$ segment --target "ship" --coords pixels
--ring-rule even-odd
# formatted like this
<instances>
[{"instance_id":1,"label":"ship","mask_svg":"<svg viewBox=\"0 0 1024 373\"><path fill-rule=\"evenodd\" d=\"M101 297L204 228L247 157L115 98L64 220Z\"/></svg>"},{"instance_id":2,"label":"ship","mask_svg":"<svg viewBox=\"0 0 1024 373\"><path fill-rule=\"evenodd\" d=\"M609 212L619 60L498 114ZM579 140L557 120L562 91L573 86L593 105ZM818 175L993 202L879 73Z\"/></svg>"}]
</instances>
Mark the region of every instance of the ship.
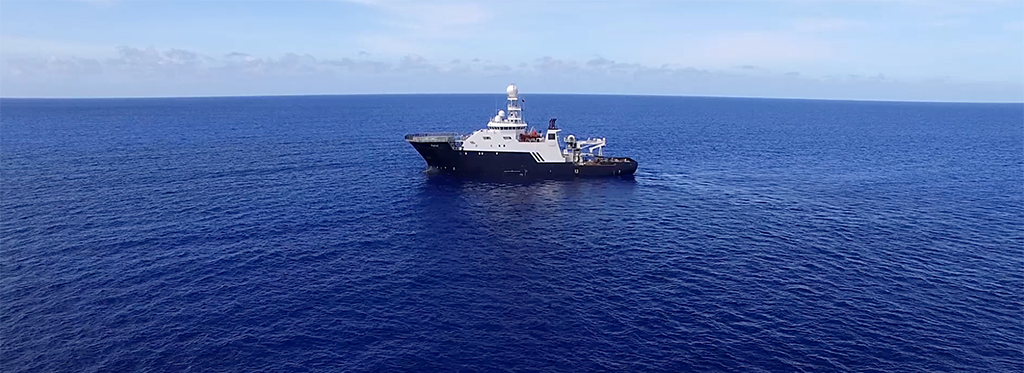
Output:
<instances>
[{"instance_id":1,"label":"ship","mask_svg":"<svg viewBox=\"0 0 1024 373\"><path fill-rule=\"evenodd\" d=\"M451 175L544 178L627 177L633 177L639 164L629 157L605 157L603 152L607 142L605 138L578 139L573 135L561 136L561 130L556 125L556 118L551 118L545 131L541 132L529 127L522 117L523 110L517 87L512 84L507 87L507 112L501 109L489 121L486 128L477 130L467 135L456 133L419 133L406 135L404 139L413 146L426 162L429 170Z\"/></svg>"}]
</instances>

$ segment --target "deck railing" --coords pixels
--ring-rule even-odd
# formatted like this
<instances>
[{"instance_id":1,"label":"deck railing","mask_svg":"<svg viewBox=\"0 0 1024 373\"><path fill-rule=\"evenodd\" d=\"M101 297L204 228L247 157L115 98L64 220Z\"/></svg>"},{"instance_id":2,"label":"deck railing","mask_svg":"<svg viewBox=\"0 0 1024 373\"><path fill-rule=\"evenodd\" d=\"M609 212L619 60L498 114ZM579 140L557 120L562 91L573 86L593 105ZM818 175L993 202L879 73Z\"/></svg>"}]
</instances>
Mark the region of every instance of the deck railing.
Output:
<instances>
[{"instance_id":1,"label":"deck railing","mask_svg":"<svg viewBox=\"0 0 1024 373\"><path fill-rule=\"evenodd\" d=\"M411 142L449 142L461 140L461 135L458 133L445 132L447 133L425 133L409 134L405 135L405 140Z\"/></svg>"}]
</instances>

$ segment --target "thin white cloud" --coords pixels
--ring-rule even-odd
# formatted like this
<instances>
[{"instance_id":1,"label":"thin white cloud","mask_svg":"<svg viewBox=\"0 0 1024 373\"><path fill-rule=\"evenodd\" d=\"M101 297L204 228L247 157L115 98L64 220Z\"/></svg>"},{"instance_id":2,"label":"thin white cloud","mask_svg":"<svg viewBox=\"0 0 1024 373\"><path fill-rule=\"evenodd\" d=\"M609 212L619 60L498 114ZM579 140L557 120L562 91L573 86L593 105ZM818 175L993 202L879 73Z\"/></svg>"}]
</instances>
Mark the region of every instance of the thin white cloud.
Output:
<instances>
[{"instance_id":1,"label":"thin white cloud","mask_svg":"<svg viewBox=\"0 0 1024 373\"><path fill-rule=\"evenodd\" d=\"M690 60L702 66L730 66L748 64L804 63L831 60L842 58L842 53L832 44L813 37L795 35L790 33L768 32L743 32L741 33L727 33L690 41L681 45L680 49L685 48L688 54L677 60Z\"/></svg>"},{"instance_id":2,"label":"thin white cloud","mask_svg":"<svg viewBox=\"0 0 1024 373\"><path fill-rule=\"evenodd\" d=\"M930 21L926 23L927 26L937 28L951 28L964 25L966 21L962 19L955 19L949 18L951 19L942 19Z\"/></svg>"},{"instance_id":3,"label":"thin white cloud","mask_svg":"<svg viewBox=\"0 0 1024 373\"><path fill-rule=\"evenodd\" d=\"M395 55L410 53L428 55L439 46L450 42L478 38L480 27L494 27L490 24L497 14L492 8L496 3L469 1L401 1L357 0L352 2L364 5L379 13L379 21L385 30L355 36L363 48L380 54Z\"/></svg>"},{"instance_id":4,"label":"thin white cloud","mask_svg":"<svg viewBox=\"0 0 1024 373\"><path fill-rule=\"evenodd\" d=\"M494 3L474 1L402 1L356 0L351 2L365 5L381 13L379 21L386 29L385 31L360 37L360 39L367 41L366 46L377 50L381 42L388 44L385 49L391 50L393 45L407 46L429 42L459 40L474 38L478 35L478 28L487 26L495 17L497 13L493 8Z\"/></svg>"},{"instance_id":5,"label":"thin white cloud","mask_svg":"<svg viewBox=\"0 0 1024 373\"><path fill-rule=\"evenodd\" d=\"M49 57L53 56L66 57L70 56L85 57L99 57L110 53L110 46L82 43L9 35L0 35L0 56L33 57Z\"/></svg>"},{"instance_id":6,"label":"thin white cloud","mask_svg":"<svg viewBox=\"0 0 1024 373\"><path fill-rule=\"evenodd\" d=\"M850 31L862 29L866 26L866 22L842 18L810 18L797 20L793 25L793 30L799 32L822 32L845 31Z\"/></svg>"},{"instance_id":7,"label":"thin white cloud","mask_svg":"<svg viewBox=\"0 0 1024 373\"><path fill-rule=\"evenodd\" d=\"M471 2L382 2L375 5L391 16L386 22L394 28L412 33L419 37L428 38L448 38L462 36L462 31L467 31L467 28L482 25L493 18L494 14L481 3Z\"/></svg>"},{"instance_id":8,"label":"thin white cloud","mask_svg":"<svg viewBox=\"0 0 1024 373\"><path fill-rule=\"evenodd\" d=\"M953 80L903 81L878 73L862 75L841 74L820 78L787 70L783 73L751 65L741 65L725 70L701 69L679 64L647 65L619 62L601 56L582 61L545 56L528 63L510 64L478 59L438 62L416 55L407 55L393 61L345 58L339 59L321 59L308 54L289 53L276 57L258 57L242 52L233 52L217 57L182 49L135 48L119 47L116 57L104 59L65 57L0 59L0 76L4 81L2 96L89 96L230 95L259 93L266 94L361 93L461 92L485 92L514 80L536 92L638 93L653 94L871 99L994 101L1024 100L1024 85L1008 83L961 83Z\"/></svg>"},{"instance_id":9,"label":"thin white cloud","mask_svg":"<svg viewBox=\"0 0 1024 373\"><path fill-rule=\"evenodd\" d=\"M430 45L418 41L413 38L401 36L381 34L374 34L370 35L361 35L353 37L357 43L369 54L381 56L401 56L409 54L426 55L430 55L433 49Z\"/></svg>"}]
</instances>

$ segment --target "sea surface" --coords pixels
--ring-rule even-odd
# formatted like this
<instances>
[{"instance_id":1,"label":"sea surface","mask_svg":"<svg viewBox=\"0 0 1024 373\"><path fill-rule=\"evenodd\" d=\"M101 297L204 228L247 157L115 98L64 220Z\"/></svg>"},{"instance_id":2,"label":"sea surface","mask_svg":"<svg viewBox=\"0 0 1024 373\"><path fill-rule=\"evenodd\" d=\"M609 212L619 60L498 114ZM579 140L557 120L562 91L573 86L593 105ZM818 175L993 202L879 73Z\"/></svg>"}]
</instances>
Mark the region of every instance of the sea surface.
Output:
<instances>
[{"instance_id":1,"label":"sea surface","mask_svg":"<svg viewBox=\"0 0 1024 373\"><path fill-rule=\"evenodd\" d=\"M826 101L687 97L527 95L524 116L540 129L554 116L567 134L608 137L607 155L632 156L641 166L633 179L514 182L463 180L425 173L425 163L402 136L428 130L469 132L483 127L502 102L502 95L385 95L355 96L60 100L0 99L0 372L321 372L416 371L543 372L592 371L681 372L1024 372L1024 105Z\"/></svg>"}]
</instances>

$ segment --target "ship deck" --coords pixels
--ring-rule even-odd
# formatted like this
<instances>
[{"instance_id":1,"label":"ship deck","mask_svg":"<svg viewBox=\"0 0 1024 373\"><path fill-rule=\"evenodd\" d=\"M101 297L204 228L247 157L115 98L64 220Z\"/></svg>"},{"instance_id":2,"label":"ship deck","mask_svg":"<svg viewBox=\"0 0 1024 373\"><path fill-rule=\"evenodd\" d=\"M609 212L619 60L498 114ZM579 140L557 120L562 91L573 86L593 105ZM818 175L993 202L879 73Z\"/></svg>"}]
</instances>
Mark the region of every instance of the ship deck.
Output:
<instances>
[{"instance_id":1,"label":"ship deck","mask_svg":"<svg viewBox=\"0 0 1024 373\"><path fill-rule=\"evenodd\" d=\"M419 133L415 134L407 134L404 139L409 142L422 143L437 143L457 141L462 139L462 135L458 133Z\"/></svg>"}]
</instances>

